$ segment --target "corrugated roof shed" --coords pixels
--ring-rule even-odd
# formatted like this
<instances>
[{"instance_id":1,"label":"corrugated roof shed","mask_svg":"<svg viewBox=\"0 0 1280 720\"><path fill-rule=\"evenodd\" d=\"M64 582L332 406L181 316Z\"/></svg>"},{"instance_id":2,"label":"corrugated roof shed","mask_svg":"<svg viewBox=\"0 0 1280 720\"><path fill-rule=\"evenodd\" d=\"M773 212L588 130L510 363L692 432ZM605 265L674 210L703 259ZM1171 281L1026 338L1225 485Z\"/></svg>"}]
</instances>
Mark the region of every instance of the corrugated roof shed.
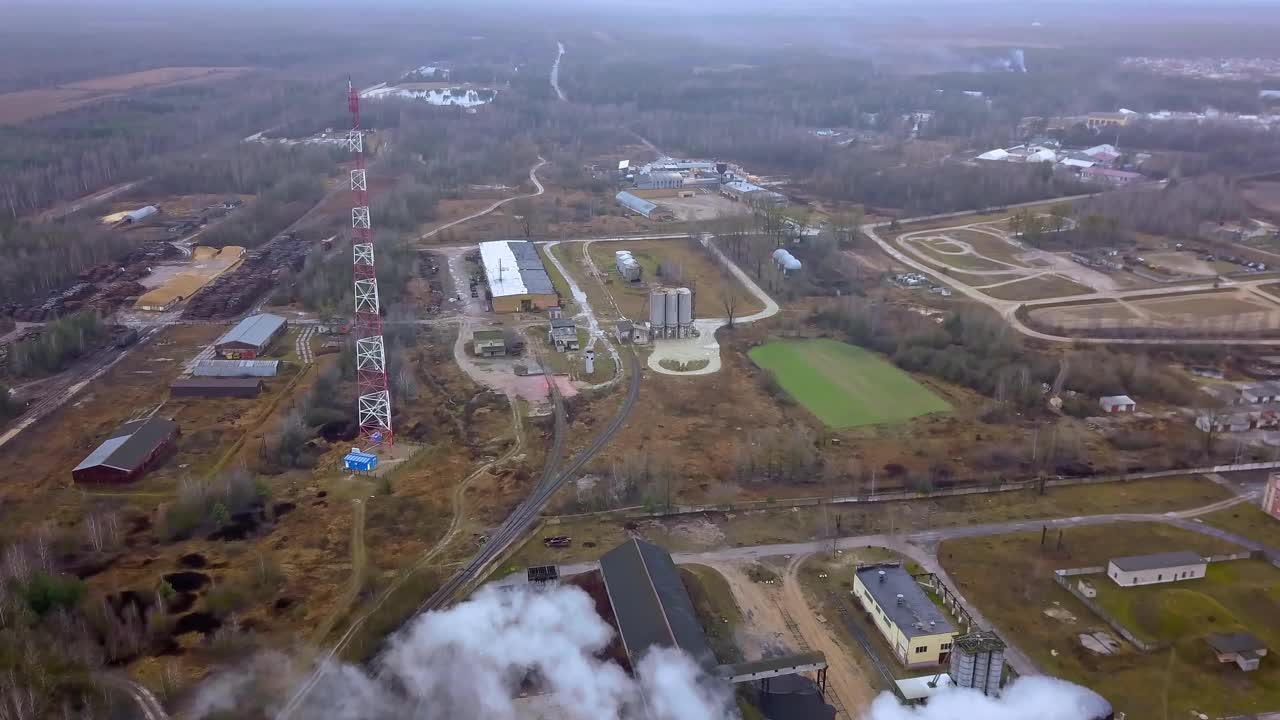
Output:
<instances>
[{"instance_id":1,"label":"corrugated roof shed","mask_svg":"<svg viewBox=\"0 0 1280 720\"><path fill-rule=\"evenodd\" d=\"M246 378L207 378L188 378L175 380L170 386L171 395L178 396L231 397L255 397L262 391L263 381L259 378L250 377Z\"/></svg>"},{"instance_id":2,"label":"corrugated roof shed","mask_svg":"<svg viewBox=\"0 0 1280 720\"><path fill-rule=\"evenodd\" d=\"M1199 554L1191 551L1175 551L1170 552L1138 556L1130 556L1110 559L1110 563L1123 571L1128 572L1201 564L1205 562Z\"/></svg>"},{"instance_id":3,"label":"corrugated roof shed","mask_svg":"<svg viewBox=\"0 0 1280 720\"><path fill-rule=\"evenodd\" d=\"M216 341L214 346L220 346L233 343L242 343L246 345L257 347L264 347L276 333L286 324L287 320L283 317L271 314L260 314L247 317Z\"/></svg>"},{"instance_id":4,"label":"corrugated roof shed","mask_svg":"<svg viewBox=\"0 0 1280 720\"><path fill-rule=\"evenodd\" d=\"M625 649L634 665L653 646L678 647L705 667L714 667L715 661L701 628L679 572L669 554L655 545L633 539L606 553L601 559L600 564L610 602L613 608Z\"/></svg>"},{"instance_id":5,"label":"corrugated roof shed","mask_svg":"<svg viewBox=\"0 0 1280 720\"><path fill-rule=\"evenodd\" d=\"M616 196L616 200L625 207L647 218L659 206L652 202L628 192L619 192Z\"/></svg>"},{"instance_id":6,"label":"corrugated roof shed","mask_svg":"<svg viewBox=\"0 0 1280 720\"><path fill-rule=\"evenodd\" d=\"M140 467L156 449L177 431L177 423L162 417L154 416L147 419L131 421L120 426L76 467L75 471L100 466L110 467L124 471L132 471Z\"/></svg>"},{"instance_id":7,"label":"corrugated roof shed","mask_svg":"<svg viewBox=\"0 0 1280 720\"><path fill-rule=\"evenodd\" d=\"M278 374L279 366L279 361L273 360L206 360L196 364L192 371L193 377L273 377Z\"/></svg>"}]
</instances>

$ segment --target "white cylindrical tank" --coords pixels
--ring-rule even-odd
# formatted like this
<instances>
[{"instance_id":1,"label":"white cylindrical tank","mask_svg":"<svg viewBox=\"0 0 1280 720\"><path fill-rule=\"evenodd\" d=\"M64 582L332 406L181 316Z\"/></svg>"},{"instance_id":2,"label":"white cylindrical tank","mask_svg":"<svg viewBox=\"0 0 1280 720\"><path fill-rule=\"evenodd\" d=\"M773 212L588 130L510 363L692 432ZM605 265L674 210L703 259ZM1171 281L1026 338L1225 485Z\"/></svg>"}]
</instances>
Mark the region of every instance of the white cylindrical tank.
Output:
<instances>
[{"instance_id":1,"label":"white cylindrical tank","mask_svg":"<svg viewBox=\"0 0 1280 720\"><path fill-rule=\"evenodd\" d=\"M586 349L584 357L584 365L585 373L589 375L594 373L594 350L590 349Z\"/></svg>"},{"instance_id":2,"label":"white cylindrical tank","mask_svg":"<svg viewBox=\"0 0 1280 720\"><path fill-rule=\"evenodd\" d=\"M778 248L773 252L772 257L776 264L786 272L792 272L800 270L802 266L799 260L790 254L786 249Z\"/></svg>"},{"instance_id":3,"label":"white cylindrical tank","mask_svg":"<svg viewBox=\"0 0 1280 720\"><path fill-rule=\"evenodd\" d=\"M678 295L675 290L667 290L665 293L665 317L668 337L675 337L679 324L679 306Z\"/></svg>"},{"instance_id":4,"label":"white cylindrical tank","mask_svg":"<svg viewBox=\"0 0 1280 720\"><path fill-rule=\"evenodd\" d=\"M693 317L692 306L692 292L687 288L680 288L676 291L678 298L678 321L681 326L687 326L692 324Z\"/></svg>"},{"instance_id":5,"label":"white cylindrical tank","mask_svg":"<svg viewBox=\"0 0 1280 720\"><path fill-rule=\"evenodd\" d=\"M150 205L130 212L126 214L125 219L131 222L137 222L157 213L158 209L154 206L150 206Z\"/></svg>"},{"instance_id":6,"label":"white cylindrical tank","mask_svg":"<svg viewBox=\"0 0 1280 720\"><path fill-rule=\"evenodd\" d=\"M665 293L661 288L652 290L650 297L650 310L649 321L652 327L657 331L665 326Z\"/></svg>"}]
</instances>

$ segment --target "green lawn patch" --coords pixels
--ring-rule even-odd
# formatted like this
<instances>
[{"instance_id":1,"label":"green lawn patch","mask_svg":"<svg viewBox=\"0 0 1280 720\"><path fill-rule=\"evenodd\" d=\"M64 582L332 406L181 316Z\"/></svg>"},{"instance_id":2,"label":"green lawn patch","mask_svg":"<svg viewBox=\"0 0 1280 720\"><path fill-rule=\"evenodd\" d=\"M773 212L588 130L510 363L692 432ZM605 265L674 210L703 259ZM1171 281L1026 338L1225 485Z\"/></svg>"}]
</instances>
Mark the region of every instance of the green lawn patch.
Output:
<instances>
[{"instance_id":1,"label":"green lawn patch","mask_svg":"<svg viewBox=\"0 0 1280 720\"><path fill-rule=\"evenodd\" d=\"M1270 648L1280 646L1280 626L1273 620L1280 612L1280 571L1261 560L1243 560L1210 564L1207 578L1170 584L1120 588L1103 575L1090 577L1098 593L1098 602L1141 638L1172 643L1169 648L1145 654L1125 643L1113 656L1096 655L1080 646L1080 633L1100 631L1115 635L1103 621L1051 580L1054 569L1105 564L1110 557L1185 548L1205 555L1240 550L1228 542L1173 527L1150 524L1126 523L1066 529L1061 549L1052 530L1042 546L1040 532L944 541L939 548L940 559L960 592L989 618L1048 674L1091 687L1132 718L1186 718L1198 713L1219 717L1271 711L1280 706L1280 663L1267 663L1275 654L1270 652L1257 672L1244 673L1231 664L1219 664L1203 637L1209 634L1245 630L1261 637ZM1071 613L1070 621L1047 616L1045 610Z\"/></svg>"},{"instance_id":2,"label":"green lawn patch","mask_svg":"<svg viewBox=\"0 0 1280 720\"><path fill-rule=\"evenodd\" d=\"M875 424L899 422L930 413L951 411L951 406L914 380L911 376L865 349L828 339L777 341L751 349L749 356L758 366L772 373L781 387L827 425L839 429Z\"/></svg>"}]
</instances>

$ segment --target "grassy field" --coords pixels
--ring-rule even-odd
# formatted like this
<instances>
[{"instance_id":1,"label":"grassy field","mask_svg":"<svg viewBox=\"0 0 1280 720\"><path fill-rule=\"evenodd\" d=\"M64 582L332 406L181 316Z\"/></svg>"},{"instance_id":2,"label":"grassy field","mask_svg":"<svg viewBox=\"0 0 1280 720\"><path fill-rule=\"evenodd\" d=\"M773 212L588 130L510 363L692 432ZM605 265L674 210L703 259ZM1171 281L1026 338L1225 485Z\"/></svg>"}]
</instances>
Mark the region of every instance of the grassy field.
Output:
<instances>
[{"instance_id":1,"label":"grassy field","mask_svg":"<svg viewBox=\"0 0 1280 720\"><path fill-rule=\"evenodd\" d=\"M1230 497L1228 490L1202 477L1174 477L1130 482L1051 488L1043 496L1031 491L980 494L885 503L740 511L732 514L715 513L700 517L641 522L636 529L647 539L673 551L700 551L722 546L747 546L808 541L833 535L888 534L985 522L999 522L1123 512L1163 513L1206 506ZM504 572L529 565L591 561L627 538L626 520L606 517L585 517L547 525L514 556ZM547 549L540 540L544 535L571 535L574 545L565 549Z\"/></svg>"},{"instance_id":2,"label":"grassy field","mask_svg":"<svg viewBox=\"0 0 1280 720\"><path fill-rule=\"evenodd\" d=\"M909 245L932 260L934 264L951 268L962 271L999 271L1007 269L1007 267L974 254L951 254L940 251L946 248L939 248L927 242L921 241L911 241Z\"/></svg>"},{"instance_id":3,"label":"grassy field","mask_svg":"<svg viewBox=\"0 0 1280 720\"><path fill-rule=\"evenodd\" d=\"M982 289L983 293L992 297L1005 300L1031 300L1078 295L1093 292L1092 288L1080 284L1058 275L1045 275L988 289Z\"/></svg>"},{"instance_id":4,"label":"grassy field","mask_svg":"<svg viewBox=\"0 0 1280 720\"><path fill-rule=\"evenodd\" d=\"M16 124L40 117L72 109L90 103L117 97L121 94L150 88L165 87L186 83L233 78L251 69L242 67L169 67L119 75L101 77L58 86L0 94L0 124Z\"/></svg>"},{"instance_id":5,"label":"grassy field","mask_svg":"<svg viewBox=\"0 0 1280 720\"><path fill-rule=\"evenodd\" d=\"M829 426L837 428L896 422L931 413L949 411L951 407L903 372L864 349L827 339L801 341L777 341L752 349L749 354L756 364L773 373L782 388Z\"/></svg>"},{"instance_id":6,"label":"grassy field","mask_svg":"<svg viewBox=\"0 0 1280 720\"><path fill-rule=\"evenodd\" d=\"M576 312L576 306L570 286L564 276L548 256L549 251L545 245L539 245L538 250L544 266L553 285L560 298L560 303L568 315Z\"/></svg>"},{"instance_id":7,"label":"grassy field","mask_svg":"<svg viewBox=\"0 0 1280 720\"><path fill-rule=\"evenodd\" d=\"M1245 503L1202 516L1198 521L1229 531L1274 548L1280 548L1280 522L1270 516L1255 504Z\"/></svg>"},{"instance_id":8,"label":"grassy field","mask_svg":"<svg viewBox=\"0 0 1280 720\"><path fill-rule=\"evenodd\" d=\"M714 568L696 564L683 566L680 570L685 586L689 593L699 620L717 660L722 664L741 662L744 658L734 639L735 634L742 624L742 616L727 582Z\"/></svg>"},{"instance_id":9,"label":"grassy field","mask_svg":"<svg viewBox=\"0 0 1280 720\"><path fill-rule=\"evenodd\" d=\"M687 286L694 291L694 316L700 318L725 316L725 298L731 295L737 299L736 313L740 316L754 313L763 309L763 305L750 293L716 260L704 249L686 240L667 240L663 241L615 241L590 243L588 251L608 291L616 302L622 314L632 319L647 319L649 294L651 285ZM628 250L642 267L644 283L635 286L621 279L615 268L615 251ZM658 275L660 265L667 274Z\"/></svg>"},{"instance_id":10,"label":"grassy field","mask_svg":"<svg viewBox=\"0 0 1280 720\"><path fill-rule=\"evenodd\" d=\"M1204 643L1189 636L1168 650L1145 655L1124 644L1116 654L1101 657L1082 648L1076 636L1085 632L1112 631L1089 610L1051 580L1054 569L1103 564L1116 554L1142 554L1183 548L1206 554L1239 550L1232 544L1172 527L1150 524L1118 524L1066 530L1059 550L1056 533L1051 533L1042 548L1039 532L946 541L940 546L939 556L961 592L1021 646L1046 673L1086 685L1106 697L1117 710L1135 718L1188 717L1197 712L1214 717L1280 708L1280 686L1272 672L1280 673L1280 666L1263 664L1263 671L1246 674L1231 666L1219 665ZM1215 572L1226 574L1197 588L1274 645L1274 616L1280 608L1276 590L1280 573L1259 563L1234 562ZM1176 634L1180 627L1193 628L1192 635L1206 630L1193 619L1207 604L1174 602L1172 620L1166 623L1156 610L1157 624ZM1057 618L1047 616L1045 610L1053 610Z\"/></svg>"}]
</instances>

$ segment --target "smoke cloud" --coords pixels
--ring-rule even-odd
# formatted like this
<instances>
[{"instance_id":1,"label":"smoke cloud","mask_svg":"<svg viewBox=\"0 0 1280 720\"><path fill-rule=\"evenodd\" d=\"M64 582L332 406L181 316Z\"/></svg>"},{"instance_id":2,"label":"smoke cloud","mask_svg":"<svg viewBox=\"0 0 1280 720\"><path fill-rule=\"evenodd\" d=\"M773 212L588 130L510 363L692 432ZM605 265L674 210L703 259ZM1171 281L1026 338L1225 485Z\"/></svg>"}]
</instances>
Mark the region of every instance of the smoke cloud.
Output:
<instances>
[{"instance_id":1,"label":"smoke cloud","mask_svg":"<svg viewBox=\"0 0 1280 720\"><path fill-rule=\"evenodd\" d=\"M999 698L989 697L970 689L953 689L932 696L926 706L910 708L900 705L894 696L887 693L881 695L871 706L868 720L1098 720L1110 715L1112 711L1109 703L1091 690L1059 679L1043 676L1028 676L1015 681L1005 689Z\"/></svg>"},{"instance_id":2,"label":"smoke cloud","mask_svg":"<svg viewBox=\"0 0 1280 720\"><path fill-rule=\"evenodd\" d=\"M596 614L591 597L578 588L566 586L547 590L507 591L486 589L451 609L421 615L394 637L371 674L351 665L333 664L290 716L293 720L421 720L527 720L532 717L515 698L530 678L557 703L556 717L565 720L728 720L733 717L729 690L710 678L686 655L675 649L655 649L640 660L633 678L614 663L597 658L613 639L614 629ZM280 655L263 655L244 671L222 675L205 684L192 706L191 717L204 718L218 711L267 708L273 717L308 679Z\"/></svg>"}]
</instances>

